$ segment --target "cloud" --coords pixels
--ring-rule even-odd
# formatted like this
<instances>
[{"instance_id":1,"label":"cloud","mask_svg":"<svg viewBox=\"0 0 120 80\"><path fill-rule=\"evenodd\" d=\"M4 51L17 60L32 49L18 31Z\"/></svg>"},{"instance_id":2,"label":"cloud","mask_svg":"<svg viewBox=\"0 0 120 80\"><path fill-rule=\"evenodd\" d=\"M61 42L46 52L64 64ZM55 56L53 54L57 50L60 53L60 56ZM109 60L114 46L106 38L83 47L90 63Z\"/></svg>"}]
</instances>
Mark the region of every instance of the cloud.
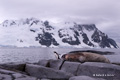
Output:
<instances>
[{"instance_id":1,"label":"cloud","mask_svg":"<svg viewBox=\"0 0 120 80\"><path fill-rule=\"evenodd\" d=\"M118 21L120 18L120 8L119 10L120 4L120 0L0 0L0 12L1 19L0 17L0 22L4 21L6 19L17 19L29 17L34 17L42 19L48 19L56 22L58 20L63 20L76 21L80 23L95 23L99 29L104 30L111 26L116 26L114 25L119 24Z\"/></svg>"}]
</instances>

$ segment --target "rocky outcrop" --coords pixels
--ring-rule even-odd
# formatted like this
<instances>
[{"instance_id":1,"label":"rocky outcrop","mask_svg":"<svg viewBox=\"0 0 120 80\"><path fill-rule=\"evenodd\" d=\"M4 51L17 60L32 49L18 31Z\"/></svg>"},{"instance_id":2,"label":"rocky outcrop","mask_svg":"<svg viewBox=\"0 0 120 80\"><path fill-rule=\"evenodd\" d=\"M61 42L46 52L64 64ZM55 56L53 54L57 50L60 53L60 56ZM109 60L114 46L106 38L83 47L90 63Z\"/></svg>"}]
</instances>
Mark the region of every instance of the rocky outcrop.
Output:
<instances>
[{"instance_id":1,"label":"rocky outcrop","mask_svg":"<svg viewBox=\"0 0 120 80\"><path fill-rule=\"evenodd\" d=\"M87 62L83 63L75 62L64 61L60 59L61 60L40 60L40 61L36 63L12 63L0 64L0 80L119 80L120 78L120 66L118 65L113 64L109 63L93 62ZM24 64L24 66L22 65Z\"/></svg>"},{"instance_id":2,"label":"rocky outcrop","mask_svg":"<svg viewBox=\"0 0 120 80\"><path fill-rule=\"evenodd\" d=\"M35 37L39 39L39 43L42 45L44 45L48 47L53 44L53 45L58 46L59 45L55 39L53 38L52 34L51 34L47 32L43 32L43 34L38 34L38 37Z\"/></svg>"},{"instance_id":3,"label":"rocky outcrop","mask_svg":"<svg viewBox=\"0 0 120 80\"><path fill-rule=\"evenodd\" d=\"M37 78L30 76L26 75L26 74L19 71L14 71L10 70L0 69L0 80L37 80Z\"/></svg>"},{"instance_id":4,"label":"rocky outcrop","mask_svg":"<svg viewBox=\"0 0 120 80\"><path fill-rule=\"evenodd\" d=\"M112 64L103 63L93 62L87 62L82 64L81 64L78 69L77 75L85 75L93 77L95 76L96 77L101 78L101 75L103 79L104 78L108 80L110 80L119 79L120 77L120 66Z\"/></svg>"},{"instance_id":5,"label":"rocky outcrop","mask_svg":"<svg viewBox=\"0 0 120 80\"><path fill-rule=\"evenodd\" d=\"M25 65L27 64L23 63L8 63L4 64L0 64L0 67L7 69L14 70L24 71L25 69Z\"/></svg>"},{"instance_id":6,"label":"rocky outcrop","mask_svg":"<svg viewBox=\"0 0 120 80\"><path fill-rule=\"evenodd\" d=\"M37 77L38 78L42 78L53 79L57 79L64 80L68 79L73 76L72 74L64 72L65 71L56 70L53 68L47 68L39 65L27 64L26 67L26 72L31 76Z\"/></svg>"},{"instance_id":7,"label":"rocky outcrop","mask_svg":"<svg viewBox=\"0 0 120 80\"><path fill-rule=\"evenodd\" d=\"M106 79L98 78L94 78L87 76L76 76L72 77L68 80L104 80Z\"/></svg>"},{"instance_id":8,"label":"rocky outcrop","mask_svg":"<svg viewBox=\"0 0 120 80\"><path fill-rule=\"evenodd\" d=\"M57 60L49 60L49 67L55 69L60 70L64 62L64 60L59 59Z\"/></svg>"},{"instance_id":9,"label":"rocky outcrop","mask_svg":"<svg viewBox=\"0 0 120 80\"><path fill-rule=\"evenodd\" d=\"M77 73L76 73L78 69L78 67L79 67L81 63L75 62L71 62L65 61L63 65L62 66L61 70L66 72L71 73L74 75L77 75Z\"/></svg>"}]
</instances>

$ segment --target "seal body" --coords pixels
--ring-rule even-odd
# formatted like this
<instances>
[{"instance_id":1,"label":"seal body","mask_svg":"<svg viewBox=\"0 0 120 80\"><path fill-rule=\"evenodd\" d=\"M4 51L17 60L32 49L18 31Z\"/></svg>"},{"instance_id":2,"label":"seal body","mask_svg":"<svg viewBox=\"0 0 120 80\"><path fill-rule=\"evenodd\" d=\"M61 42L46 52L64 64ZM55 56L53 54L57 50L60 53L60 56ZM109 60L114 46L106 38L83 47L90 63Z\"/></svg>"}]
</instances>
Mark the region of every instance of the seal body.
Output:
<instances>
[{"instance_id":1,"label":"seal body","mask_svg":"<svg viewBox=\"0 0 120 80\"><path fill-rule=\"evenodd\" d=\"M86 62L101 62L110 63L110 61L102 55L94 53L88 52L75 52L77 53L72 53L64 54L62 57L62 59L69 61L74 61L77 62L75 61L83 63Z\"/></svg>"}]
</instances>

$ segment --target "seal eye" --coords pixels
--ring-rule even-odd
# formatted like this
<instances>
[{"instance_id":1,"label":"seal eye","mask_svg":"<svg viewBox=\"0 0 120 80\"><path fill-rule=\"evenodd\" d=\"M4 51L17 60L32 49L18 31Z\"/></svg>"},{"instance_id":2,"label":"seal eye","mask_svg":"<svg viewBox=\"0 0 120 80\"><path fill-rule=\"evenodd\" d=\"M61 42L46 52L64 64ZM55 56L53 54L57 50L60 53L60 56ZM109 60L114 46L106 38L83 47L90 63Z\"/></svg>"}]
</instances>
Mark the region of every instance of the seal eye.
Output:
<instances>
[{"instance_id":1,"label":"seal eye","mask_svg":"<svg viewBox=\"0 0 120 80\"><path fill-rule=\"evenodd\" d=\"M61 58L65 59L66 55L65 53Z\"/></svg>"}]
</instances>

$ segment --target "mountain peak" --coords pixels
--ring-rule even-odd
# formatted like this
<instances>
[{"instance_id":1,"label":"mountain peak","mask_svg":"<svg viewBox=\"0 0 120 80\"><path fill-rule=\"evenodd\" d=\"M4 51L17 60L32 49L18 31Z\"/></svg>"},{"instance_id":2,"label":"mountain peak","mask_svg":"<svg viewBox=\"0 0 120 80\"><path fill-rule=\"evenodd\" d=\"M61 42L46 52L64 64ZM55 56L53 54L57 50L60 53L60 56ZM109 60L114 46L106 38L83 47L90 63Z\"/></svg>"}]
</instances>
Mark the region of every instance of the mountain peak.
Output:
<instances>
[{"instance_id":1,"label":"mountain peak","mask_svg":"<svg viewBox=\"0 0 120 80\"><path fill-rule=\"evenodd\" d=\"M98 29L95 25L96 24L79 24L75 22L64 22L64 24L62 23L52 23L46 20L47 21L43 21L35 18L25 18L27 19L13 20L7 20L3 22L1 26L2 34L0 37L1 41L0 40L0 45L9 45L13 46L13 45L18 47L31 46L51 47L75 47L82 48L87 47L91 48L95 47L104 48L118 48L117 44L116 43L113 39L109 38L108 35L107 35ZM7 28L10 27L12 27L11 28ZM13 27L10 26L15 26ZM3 28L4 27L6 28Z\"/></svg>"}]
</instances>

